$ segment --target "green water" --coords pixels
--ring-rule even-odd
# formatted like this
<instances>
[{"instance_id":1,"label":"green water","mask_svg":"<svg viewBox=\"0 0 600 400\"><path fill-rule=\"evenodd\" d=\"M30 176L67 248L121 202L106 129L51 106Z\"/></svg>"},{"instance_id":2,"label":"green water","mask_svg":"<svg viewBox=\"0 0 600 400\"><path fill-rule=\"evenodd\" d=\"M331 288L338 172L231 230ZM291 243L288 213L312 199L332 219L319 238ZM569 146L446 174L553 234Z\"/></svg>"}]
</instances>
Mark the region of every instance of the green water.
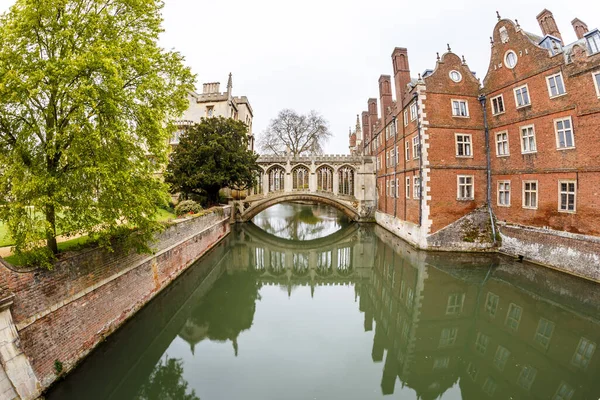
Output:
<instances>
[{"instance_id":1,"label":"green water","mask_svg":"<svg viewBox=\"0 0 600 400\"><path fill-rule=\"evenodd\" d=\"M251 223L239 226L214 250L198 262L102 345L71 374L51 390L47 399L183 399L187 400L288 399L600 399L600 291L597 285L532 265L522 264L500 256L418 252L378 226L351 224L333 217L333 211L292 204L273 208L256 220L266 231ZM271 226L262 218L270 214ZM287 221L296 214L299 221ZM301 236L309 240L291 240Z\"/></svg>"}]
</instances>

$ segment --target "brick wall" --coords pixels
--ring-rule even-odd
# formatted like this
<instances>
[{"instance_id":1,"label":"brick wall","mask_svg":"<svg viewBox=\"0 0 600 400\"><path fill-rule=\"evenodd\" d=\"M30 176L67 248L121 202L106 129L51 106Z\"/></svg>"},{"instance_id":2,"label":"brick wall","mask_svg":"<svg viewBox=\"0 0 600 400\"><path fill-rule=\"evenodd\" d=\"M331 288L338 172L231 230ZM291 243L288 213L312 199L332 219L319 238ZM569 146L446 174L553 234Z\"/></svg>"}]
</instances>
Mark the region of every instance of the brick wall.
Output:
<instances>
[{"instance_id":1,"label":"brick wall","mask_svg":"<svg viewBox=\"0 0 600 400\"><path fill-rule=\"evenodd\" d=\"M54 360L60 360L68 370L84 357L106 336L110 334L209 249L229 233L230 207L213 211L207 215L181 222L170 227L155 238L155 255L116 252L110 253L97 248L58 262L52 271L15 272L4 266L0 266L0 285L16 294L11 310L20 338L22 350L27 355L38 378L44 388L48 387L56 378L54 371Z\"/></svg>"}]
</instances>

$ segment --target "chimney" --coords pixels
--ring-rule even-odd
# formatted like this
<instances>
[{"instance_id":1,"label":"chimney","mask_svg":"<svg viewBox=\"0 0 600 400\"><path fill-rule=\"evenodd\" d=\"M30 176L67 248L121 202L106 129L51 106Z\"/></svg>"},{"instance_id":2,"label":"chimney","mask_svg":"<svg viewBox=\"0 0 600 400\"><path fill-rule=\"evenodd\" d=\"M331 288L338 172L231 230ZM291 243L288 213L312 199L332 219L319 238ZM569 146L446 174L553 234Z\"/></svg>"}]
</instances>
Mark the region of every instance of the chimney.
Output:
<instances>
[{"instance_id":1,"label":"chimney","mask_svg":"<svg viewBox=\"0 0 600 400\"><path fill-rule=\"evenodd\" d=\"M564 43L561 35L554 18L552 12L546 9L544 9L537 17L538 22L542 31L543 35L550 35L560 39L561 42Z\"/></svg>"},{"instance_id":2,"label":"chimney","mask_svg":"<svg viewBox=\"0 0 600 400\"><path fill-rule=\"evenodd\" d=\"M397 48L394 49L392 56L394 76L396 95L397 101L400 105L400 110L404 105L406 86L411 82L407 50L406 48Z\"/></svg>"},{"instance_id":3,"label":"chimney","mask_svg":"<svg viewBox=\"0 0 600 400\"><path fill-rule=\"evenodd\" d=\"M588 27L584 22L577 18L576 18L571 22L576 34L576 35L578 39L583 39L585 34L589 32Z\"/></svg>"},{"instance_id":4,"label":"chimney","mask_svg":"<svg viewBox=\"0 0 600 400\"><path fill-rule=\"evenodd\" d=\"M363 145L368 141L370 141L370 134L371 130L369 124L369 117L368 112L364 111L363 111L361 115L362 119L362 128L363 138L362 136L363 141Z\"/></svg>"},{"instance_id":5,"label":"chimney","mask_svg":"<svg viewBox=\"0 0 600 400\"><path fill-rule=\"evenodd\" d=\"M368 99L368 110L369 118L368 122L369 126L369 140L370 142L373 138L374 134L373 127L377 122L378 121L377 100L376 98L372 98Z\"/></svg>"},{"instance_id":6,"label":"chimney","mask_svg":"<svg viewBox=\"0 0 600 400\"><path fill-rule=\"evenodd\" d=\"M381 75L379 79L379 91L380 97L381 117L385 124L385 119L393 102L391 84L391 76L387 75Z\"/></svg>"}]
</instances>

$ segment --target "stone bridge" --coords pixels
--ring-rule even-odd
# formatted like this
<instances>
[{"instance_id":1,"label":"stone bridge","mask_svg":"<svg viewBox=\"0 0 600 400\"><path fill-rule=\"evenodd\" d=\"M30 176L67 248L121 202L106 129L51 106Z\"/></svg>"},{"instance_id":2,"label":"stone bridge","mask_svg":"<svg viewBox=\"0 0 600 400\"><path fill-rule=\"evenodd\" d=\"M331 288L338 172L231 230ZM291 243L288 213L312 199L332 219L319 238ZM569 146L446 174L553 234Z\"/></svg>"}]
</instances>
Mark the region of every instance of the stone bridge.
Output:
<instances>
[{"instance_id":1,"label":"stone bridge","mask_svg":"<svg viewBox=\"0 0 600 400\"><path fill-rule=\"evenodd\" d=\"M236 222L250 221L258 213L275 204L291 201L312 201L327 204L340 210L354 221L364 222L373 220L376 207L376 181L375 158L368 156L344 155L315 155L299 157L275 156L262 156L257 160L263 172L258 175L256 185L249 196L244 199L234 201L234 213L233 217Z\"/></svg>"}]
</instances>

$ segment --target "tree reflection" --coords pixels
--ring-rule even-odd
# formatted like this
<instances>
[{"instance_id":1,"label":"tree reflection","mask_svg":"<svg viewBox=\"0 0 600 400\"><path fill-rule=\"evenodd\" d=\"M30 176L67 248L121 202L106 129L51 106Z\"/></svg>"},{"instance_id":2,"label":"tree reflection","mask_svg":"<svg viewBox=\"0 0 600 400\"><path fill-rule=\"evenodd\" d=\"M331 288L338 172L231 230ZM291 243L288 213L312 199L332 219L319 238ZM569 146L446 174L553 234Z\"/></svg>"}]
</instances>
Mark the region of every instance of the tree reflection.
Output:
<instances>
[{"instance_id":1,"label":"tree reflection","mask_svg":"<svg viewBox=\"0 0 600 400\"><path fill-rule=\"evenodd\" d=\"M165 357L165 360L161 359L150 375L146 383L143 384L135 400L164 400L168 399L187 400L201 400L195 394L194 389L188 394L188 384L182 377L184 369L183 362L179 359Z\"/></svg>"}]
</instances>

